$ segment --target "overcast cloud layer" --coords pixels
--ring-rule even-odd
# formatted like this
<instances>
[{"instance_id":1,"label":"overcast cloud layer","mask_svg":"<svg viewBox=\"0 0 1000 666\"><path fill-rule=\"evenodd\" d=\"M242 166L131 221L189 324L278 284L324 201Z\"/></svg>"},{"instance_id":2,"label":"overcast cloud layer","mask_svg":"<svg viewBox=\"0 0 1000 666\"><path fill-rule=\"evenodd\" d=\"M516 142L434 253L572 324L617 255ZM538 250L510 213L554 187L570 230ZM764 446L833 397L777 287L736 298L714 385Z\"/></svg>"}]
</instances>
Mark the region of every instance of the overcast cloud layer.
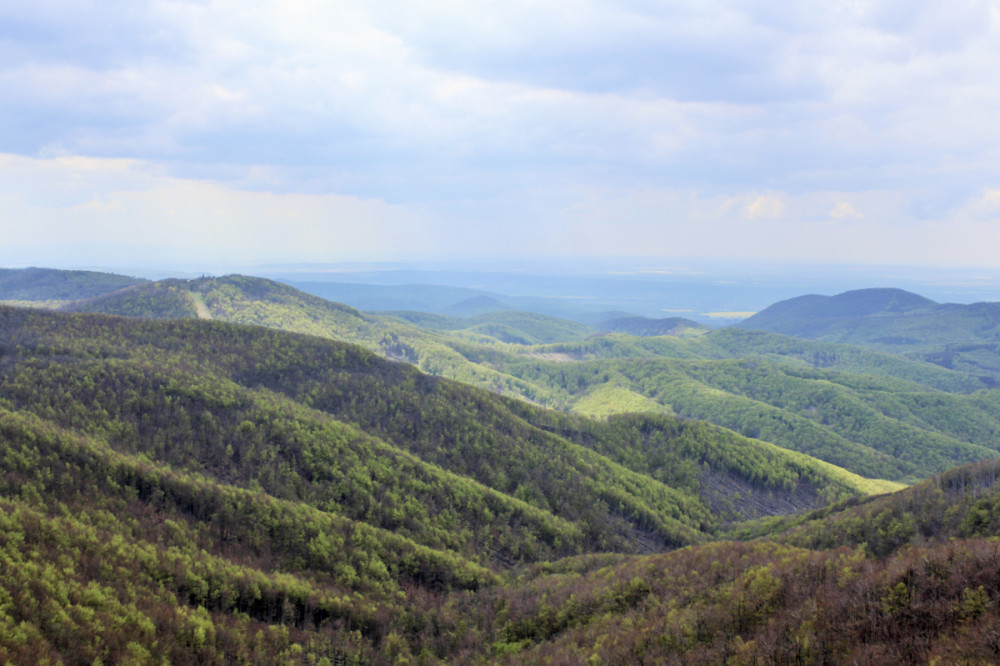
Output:
<instances>
[{"instance_id":1,"label":"overcast cloud layer","mask_svg":"<svg viewBox=\"0 0 1000 666\"><path fill-rule=\"evenodd\" d=\"M0 257L24 257L54 244L77 249L77 262L110 243L157 248L150 256L222 257L235 262L431 259L477 256L619 255L1000 266L1000 8L996 2L900 0L809 3L514 0L374 2L317 0L251 1L35 0L0 4Z\"/></svg>"}]
</instances>

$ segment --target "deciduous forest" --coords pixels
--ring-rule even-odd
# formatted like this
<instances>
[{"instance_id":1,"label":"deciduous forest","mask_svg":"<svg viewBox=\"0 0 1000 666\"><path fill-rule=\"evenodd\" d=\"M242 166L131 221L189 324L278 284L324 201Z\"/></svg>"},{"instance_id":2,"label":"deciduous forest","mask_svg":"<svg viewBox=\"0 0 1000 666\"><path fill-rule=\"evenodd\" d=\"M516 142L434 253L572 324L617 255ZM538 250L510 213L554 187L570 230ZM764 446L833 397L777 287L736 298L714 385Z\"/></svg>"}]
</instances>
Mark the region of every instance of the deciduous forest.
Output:
<instances>
[{"instance_id":1,"label":"deciduous forest","mask_svg":"<svg viewBox=\"0 0 1000 666\"><path fill-rule=\"evenodd\" d=\"M630 322L631 334L516 313L470 319L362 312L253 277L120 283L93 275L40 274L16 279L0 317L0 660L14 664L279 663L297 664L622 663L995 663L1000 653L1000 504L997 396L986 377L887 352L748 331Z\"/></svg>"}]
</instances>

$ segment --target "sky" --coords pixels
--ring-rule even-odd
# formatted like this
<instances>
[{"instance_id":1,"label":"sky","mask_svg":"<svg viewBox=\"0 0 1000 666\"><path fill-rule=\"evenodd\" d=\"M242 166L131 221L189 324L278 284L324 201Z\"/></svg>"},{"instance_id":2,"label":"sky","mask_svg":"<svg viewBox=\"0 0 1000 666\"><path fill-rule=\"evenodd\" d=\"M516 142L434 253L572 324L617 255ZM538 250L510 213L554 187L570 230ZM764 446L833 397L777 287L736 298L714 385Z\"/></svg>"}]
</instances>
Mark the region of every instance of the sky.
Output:
<instances>
[{"instance_id":1,"label":"sky","mask_svg":"<svg viewBox=\"0 0 1000 666\"><path fill-rule=\"evenodd\" d=\"M4 265L170 265L557 258L598 256L851 264L1000 268L1000 2L971 0L797 1L512 0L380 2L376 0L35 0L0 4L0 258Z\"/></svg>"}]
</instances>

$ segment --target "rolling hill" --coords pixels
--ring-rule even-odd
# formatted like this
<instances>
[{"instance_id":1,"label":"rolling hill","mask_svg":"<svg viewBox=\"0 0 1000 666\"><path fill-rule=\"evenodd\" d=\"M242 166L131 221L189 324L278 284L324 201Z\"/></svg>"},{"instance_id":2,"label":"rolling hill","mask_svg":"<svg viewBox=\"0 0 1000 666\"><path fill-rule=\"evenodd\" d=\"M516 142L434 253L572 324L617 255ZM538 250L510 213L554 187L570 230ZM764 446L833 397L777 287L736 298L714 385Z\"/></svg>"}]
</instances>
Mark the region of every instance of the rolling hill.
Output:
<instances>
[{"instance_id":1,"label":"rolling hill","mask_svg":"<svg viewBox=\"0 0 1000 666\"><path fill-rule=\"evenodd\" d=\"M29 304L41 302L51 305L58 305L77 300L90 298L120 289L145 282L137 278L101 272L60 270L43 268L28 268L24 269L0 269L0 300L14 303Z\"/></svg>"},{"instance_id":2,"label":"rolling hill","mask_svg":"<svg viewBox=\"0 0 1000 666\"><path fill-rule=\"evenodd\" d=\"M891 414L897 423L971 444L996 412L995 392L950 393L917 381L970 382L967 376L884 354L754 333L721 331L689 340L612 335L556 345L475 344L374 316L247 278L142 284L76 307L126 310L134 318L0 306L0 661L14 663L505 663L988 663L996 652L1000 581L995 536L1000 520L996 463L980 463L944 472L906 490L874 497L894 486L873 483L813 458L668 413L677 401L660 400L674 382L684 396L696 386L801 415L795 431L824 420L859 433ZM488 372L491 362L558 397L621 388L660 407L662 413L610 414L601 420L544 408L419 371L331 337L332 325L370 343L441 345ZM326 331L323 337L276 330L280 323ZM265 319L273 329L206 318ZM890 368L864 376L831 367Z\"/></svg>"},{"instance_id":3,"label":"rolling hill","mask_svg":"<svg viewBox=\"0 0 1000 666\"><path fill-rule=\"evenodd\" d=\"M426 375L408 365L386 361L356 346L260 328L190 320L154 321L5 310L2 323L6 340L17 341L3 355L2 397L12 410L31 413L62 428L99 437L126 451L142 451L168 461L204 441L212 444L195 471L213 470L276 492L283 476L257 458L280 441L299 465L306 454L292 452L319 439L351 442L342 454L369 466L358 449L375 448L391 469L411 468L407 454L436 467L414 467L426 476L439 467L565 520L592 519L582 533L626 549L627 535L641 526L665 543L690 543L745 510L738 506L714 514L708 507L717 474L731 474L775 496L808 484L814 504L840 494L858 494L870 486L856 476L710 426L662 417L596 422L532 406L458 383ZM601 498L632 518L593 514L594 500ZM389 511L392 505L366 509L371 499L348 502L340 511ZM296 483L286 491L300 498L320 490ZM645 448L648 455L640 460L632 450ZM400 490L400 498L414 494L414 490ZM271 424L263 433L254 423Z\"/></svg>"},{"instance_id":4,"label":"rolling hill","mask_svg":"<svg viewBox=\"0 0 1000 666\"><path fill-rule=\"evenodd\" d=\"M617 317L602 321L598 326L601 331L615 333L623 333L643 337L670 336L694 336L706 333L710 330L708 327L688 319L677 317L661 318L657 319L644 317Z\"/></svg>"},{"instance_id":5,"label":"rolling hill","mask_svg":"<svg viewBox=\"0 0 1000 666\"><path fill-rule=\"evenodd\" d=\"M763 330L822 341L847 343L892 352L980 376L992 384L1000 377L1000 303L941 304L905 291L888 289L870 289L847 292L836 296L806 296L777 303L738 324L741 328Z\"/></svg>"},{"instance_id":6,"label":"rolling hill","mask_svg":"<svg viewBox=\"0 0 1000 666\"><path fill-rule=\"evenodd\" d=\"M409 311L405 312L380 312L371 314L388 316L411 323L424 329L450 332L465 340L487 344L498 342L527 346L583 339L598 332L591 327L575 322L533 313L504 310L466 317L456 317Z\"/></svg>"},{"instance_id":7,"label":"rolling hill","mask_svg":"<svg viewBox=\"0 0 1000 666\"><path fill-rule=\"evenodd\" d=\"M724 329L686 337L668 336L640 337L623 334L592 335L584 325L534 314L507 312L460 318L420 313L368 314L303 293L277 282L241 276L184 281L168 280L145 284L68 306L76 310L161 318L201 316L312 334L356 343L388 357L413 363L425 371L540 404L592 416L642 411L706 420L743 434L802 452L869 477L910 482L958 464L996 455L998 422L990 393L976 393L985 386L978 378L926 362L861 347L804 340L764 332ZM524 344L545 339L564 340L547 344Z\"/></svg>"}]
</instances>

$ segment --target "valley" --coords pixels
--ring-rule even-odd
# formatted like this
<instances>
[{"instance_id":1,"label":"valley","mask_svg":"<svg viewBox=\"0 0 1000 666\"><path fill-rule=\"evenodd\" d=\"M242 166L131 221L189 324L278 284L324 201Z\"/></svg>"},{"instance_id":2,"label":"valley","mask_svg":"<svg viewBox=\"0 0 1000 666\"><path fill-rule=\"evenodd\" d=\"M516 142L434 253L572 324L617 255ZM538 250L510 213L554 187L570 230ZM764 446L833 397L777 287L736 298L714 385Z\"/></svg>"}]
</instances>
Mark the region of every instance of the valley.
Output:
<instances>
[{"instance_id":1,"label":"valley","mask_svg":"<svg viewBox=\"0 0 1000 666\"><path fill-rule=\"evenodd\" d=\"M667 320L675 335L636 336L536 314L507 311L464 318L416 312L366 313L312 296L280 283L244 275L186 281L170 280L139 285L66 306L69 311L105 313L148 318L196 317L199 300L213 319L263 326L355 343L388 358L414 364L421 370L547 407L597 417L640 410L702 420L812 456L868 477L910 482L958 464L996 455L1000 419L992 393L979 393L990 384L989 378L880 350L731 328L712 330L684 320Z\"/></svg>"},{"instance_id":2,"label":"valley","mask_svg":"<svg viewBox=\"0 0 1000 666\"><path fill-rule=\"evenodd\" d=\"M998 396L986 376L879 349L737 328L712 329L684 320L614 319L614 329L513 310L465 317L408 311L365 313L265 279L240 276L121 284L98 275L22 274L0 308L0 573L0 659L14 663L261 663L774 663L913 662L988 659L998 645L987 628L999 620L1000 580L996 579ZM89 294L59 281L96 284Z\"/></svg>"}]
</instances>

